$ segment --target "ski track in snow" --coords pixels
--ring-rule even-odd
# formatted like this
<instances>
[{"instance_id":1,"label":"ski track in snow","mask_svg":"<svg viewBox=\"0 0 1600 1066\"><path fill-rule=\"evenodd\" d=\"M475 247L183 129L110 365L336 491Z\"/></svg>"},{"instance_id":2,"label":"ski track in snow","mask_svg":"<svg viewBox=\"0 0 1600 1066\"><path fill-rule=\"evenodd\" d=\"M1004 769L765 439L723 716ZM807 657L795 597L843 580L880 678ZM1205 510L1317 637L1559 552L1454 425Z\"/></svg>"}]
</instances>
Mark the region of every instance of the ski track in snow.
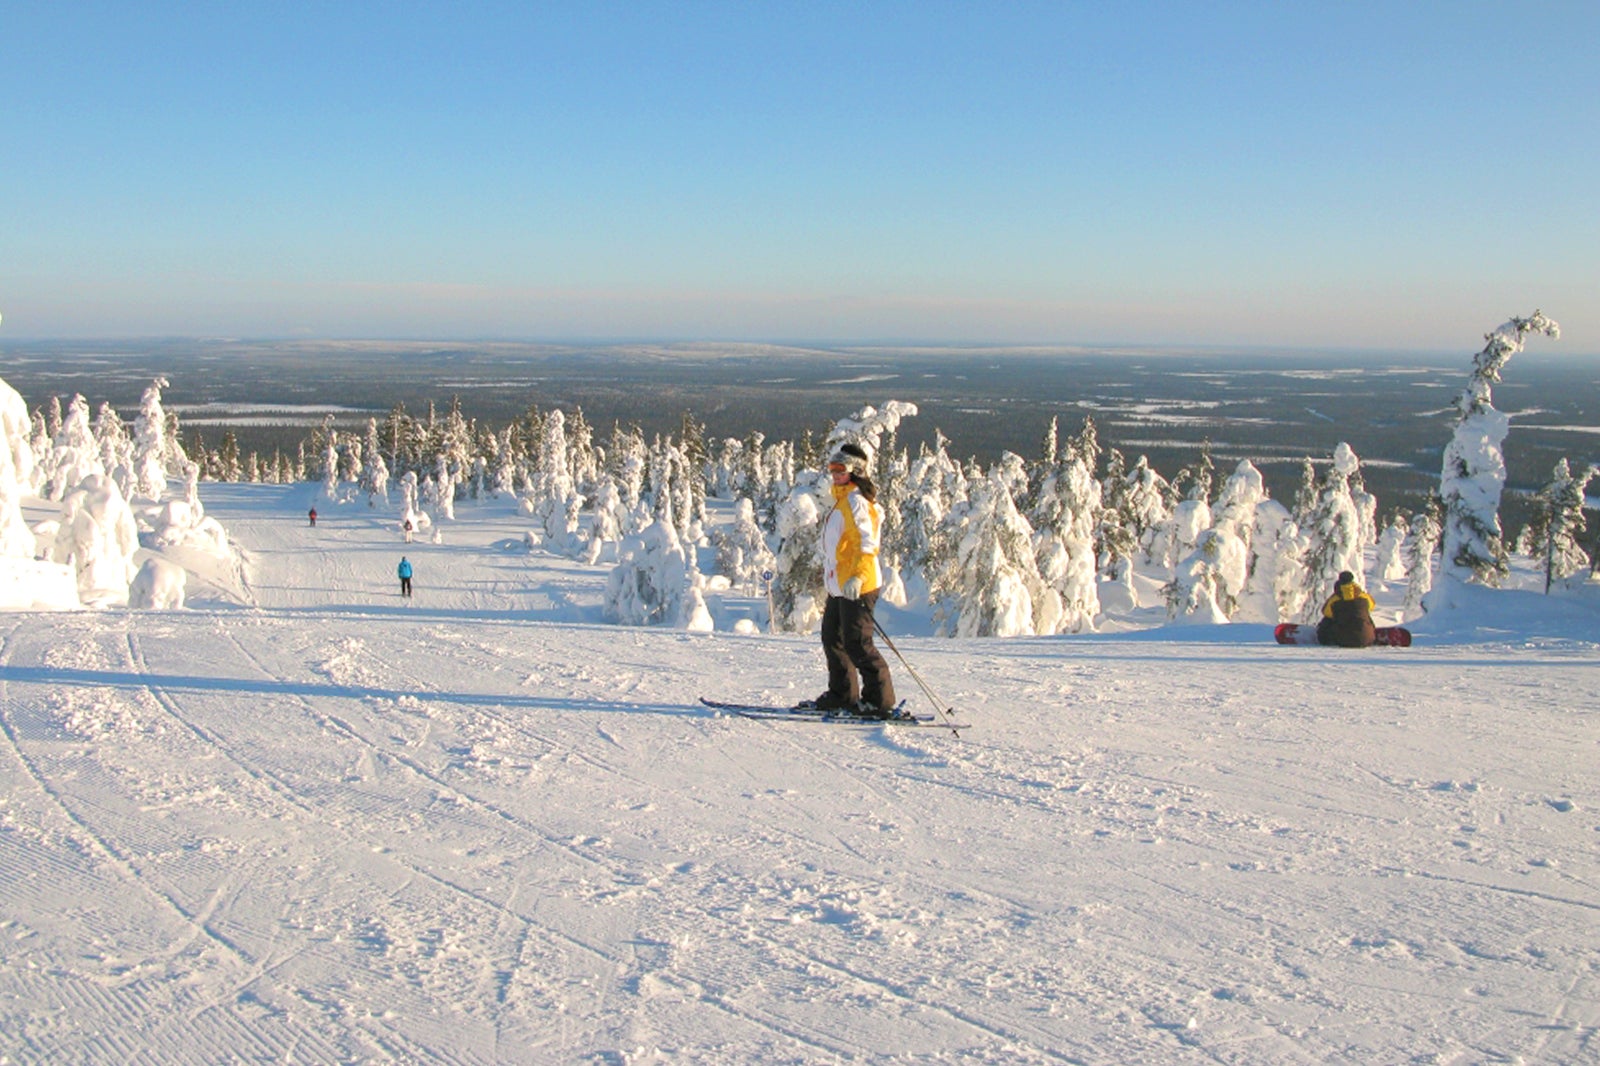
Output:
<instances>
[{"instance_id":1,"label":"ski track in snow","mask_svg":"<svg viewBox=\"0 0 1600 1066\"><path fill-rule=\"evenodd\" d=\"M958 739L941 729L852 729L721 716L694 705L698 695L785 703L821 687L815 638L702 636L594 625L601 572L506 550L521 534L511 510L463 508L444 545L402 545L384 520L332 504L314 532L293 521L310 498L296 489L219 488L208 508L249 550L249 573L220 572L183 612L0 615L0 1062L600 1062L1299 1063L1600 1061L1600 727L1600 652L1591 635L1503 637L1354 652L1242 642L1194 640L1195 632L1006 641L896 640L923 676L973 726ZM388 577L402 550L418 563L417 602L401 604ZM901 670L901 694L926 702Z\"/></svg>"}]
</instances>

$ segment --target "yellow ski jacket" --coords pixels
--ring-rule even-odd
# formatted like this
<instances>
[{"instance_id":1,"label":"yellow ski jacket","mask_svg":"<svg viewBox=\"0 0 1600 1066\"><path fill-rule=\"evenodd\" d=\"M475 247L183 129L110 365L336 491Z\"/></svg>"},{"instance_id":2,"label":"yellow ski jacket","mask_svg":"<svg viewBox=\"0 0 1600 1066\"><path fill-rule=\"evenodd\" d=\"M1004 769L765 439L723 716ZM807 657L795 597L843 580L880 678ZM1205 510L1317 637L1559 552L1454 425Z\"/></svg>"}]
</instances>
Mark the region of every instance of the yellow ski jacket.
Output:
<instances>
[{"instance_id":1,"label":"yellow ski jacket","mask_svg":"<svg viewBox=\"0 0 1600 1066\"><path fill-rule=\"evenodd\" d=\"M877 560L882 511L876 504L866 498L855 484L831 485L834 504L825 521L821 540L826 590L830 595L841 596L843 583L852 577L860 577L862 594L877 590L882 582Z\"/></svg>"}]
</instances>

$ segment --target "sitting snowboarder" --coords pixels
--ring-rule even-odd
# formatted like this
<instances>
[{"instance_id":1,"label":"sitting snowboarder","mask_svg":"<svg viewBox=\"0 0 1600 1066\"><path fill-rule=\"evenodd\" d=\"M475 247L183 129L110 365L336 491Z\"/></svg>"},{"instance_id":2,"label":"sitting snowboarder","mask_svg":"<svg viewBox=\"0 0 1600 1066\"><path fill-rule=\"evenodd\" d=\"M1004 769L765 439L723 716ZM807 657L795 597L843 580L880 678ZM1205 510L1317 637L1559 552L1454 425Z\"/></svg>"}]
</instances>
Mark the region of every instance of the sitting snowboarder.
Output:
<instances>
[{"instance_id":1,"label":"sitting snowboarder","mask_svg":"<svg viewBox=\"0 0 1600 1066\"><path fill-rule=\"evenodd\" d=\"M1377 636L1371 613L1375 604L1372 598L1356 581L1352 572L1346 571L1340 573L1335 584L1333 595L1325 602L1317 631L1319 644L1355 648L1369 647L1376 642Z\"/></svg>"}]
</instances>

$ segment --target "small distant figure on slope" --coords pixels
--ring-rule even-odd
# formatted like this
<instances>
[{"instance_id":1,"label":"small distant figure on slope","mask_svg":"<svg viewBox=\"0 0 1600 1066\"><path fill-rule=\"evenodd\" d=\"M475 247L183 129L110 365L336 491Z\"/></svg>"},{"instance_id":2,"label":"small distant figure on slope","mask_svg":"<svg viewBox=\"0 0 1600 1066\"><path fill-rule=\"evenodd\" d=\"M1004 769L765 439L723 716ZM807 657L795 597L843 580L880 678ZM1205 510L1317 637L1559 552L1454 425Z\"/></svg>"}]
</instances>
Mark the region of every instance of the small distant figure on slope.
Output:
<instances>
[{"instance_id":1,"label":"small distant figure on slope","mask_svg":"<svg viewBox=\"0 0 1600 1066\"><path fill-rule=\"evenodd\" d=\"M882 512L876 503L876 489L868 475L868 456L860 446L846 442L829 461L834 506L823 521L822 552L827 595L821 627L821 637L828 670L828 689L815 701L822 710L852 710L869 717L890 718L897 703L887 662L874 645L874 609L879 597L881 577L877 561Z\"/></svg>"},{"instance_id":2,"label":"small distant figure on slope","mask_svg":"<svg viewBox=\"0 0 1600 1066\"><path fill-rule=\"evenodd\" d=\"M317 512L314 506L309 511L309 525L315 528L317 521Z\"/></svg>"},{"instance_id":3,"label":"small distant figure on slope","mask_svg":"<svg viewBox=\"0 0 1600 1066\"><path fill-rule=\"evenodd\" d=\"M402 597L408 598L412 597L412 581L413 569L412 565L406 557L402 557L398 566L397 571L400 583L400 593Z\"/></svg>"},{"instance_id":4,"label":"small distant figure on slope","mask_svg":"<svg viewBox=\"0 0 1600 1066\"><path fill-rule=\"evenodd\" d=\"M1358 584L1350 571L1343 571L1338 576L1333 593L1324 604L1322 620L1317 625L1317 639L1320 644L1356 648L1370 647L1377 641L1376 628L1372 618L1374 602L1369 594Z\"/></svg>"},{"instance_id":5,"label":"small distant figure on slope","mask_svg":"<svg viewBox=\"0 0 1600 1066\"><path fill-rule=\"evenodd\" d=\"M411 521L408 517L403 524L403 538L406 543L411 543L413 535L413 526Z\"/></svg>"}]
</instances>

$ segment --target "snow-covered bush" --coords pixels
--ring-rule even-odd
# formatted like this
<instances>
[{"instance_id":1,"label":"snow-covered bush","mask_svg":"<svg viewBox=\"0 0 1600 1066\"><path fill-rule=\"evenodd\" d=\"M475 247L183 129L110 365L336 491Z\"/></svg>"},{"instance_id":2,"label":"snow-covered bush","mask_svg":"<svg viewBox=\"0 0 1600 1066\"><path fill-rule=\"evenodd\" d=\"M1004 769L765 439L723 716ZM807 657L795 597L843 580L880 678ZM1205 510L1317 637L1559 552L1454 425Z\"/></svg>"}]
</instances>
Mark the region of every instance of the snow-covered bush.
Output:
<instances>
[{"instance_id":1,"label":"snow-covered bush","mask_svg":"<svg viewBox=\"0 0 1600 1066\"><path fill-rule=\"evenodd\" d=\"M52 556L54 562L71 566L75 573L80 596L85 602L125 602L134 570L132 559L139 547L137 527L132 511L113 481L101 475L91 475L63 498Z\"/></svg>"},{"instance_id":2,"label":"snow-covered bush","mask_svg":"<svg viewBox=\"0 0 1600 1066\"><path fill-rule=\"evenodd\" d=\"M184 607L187 573L183 567L159 557L151 557L145 561L131 583L128 592L129 607L137 609L175 609Z\"/></svg>"},{"instance_id":3,"label":"snow-covered bush","mask_svg":"<svg viewBox=\"0 0 1600 1066\"><path fill-rule=\"evenodd\" d=\"M709 618L699 586L693 579L698 577L674 527L669 502L664 500L655 522L641 532L624 539L620 550L621 560L609 574L603 602L603 615L609 621L624 625L665 625L686 628L702 627Z\"/></svg>"}]
</instances>

